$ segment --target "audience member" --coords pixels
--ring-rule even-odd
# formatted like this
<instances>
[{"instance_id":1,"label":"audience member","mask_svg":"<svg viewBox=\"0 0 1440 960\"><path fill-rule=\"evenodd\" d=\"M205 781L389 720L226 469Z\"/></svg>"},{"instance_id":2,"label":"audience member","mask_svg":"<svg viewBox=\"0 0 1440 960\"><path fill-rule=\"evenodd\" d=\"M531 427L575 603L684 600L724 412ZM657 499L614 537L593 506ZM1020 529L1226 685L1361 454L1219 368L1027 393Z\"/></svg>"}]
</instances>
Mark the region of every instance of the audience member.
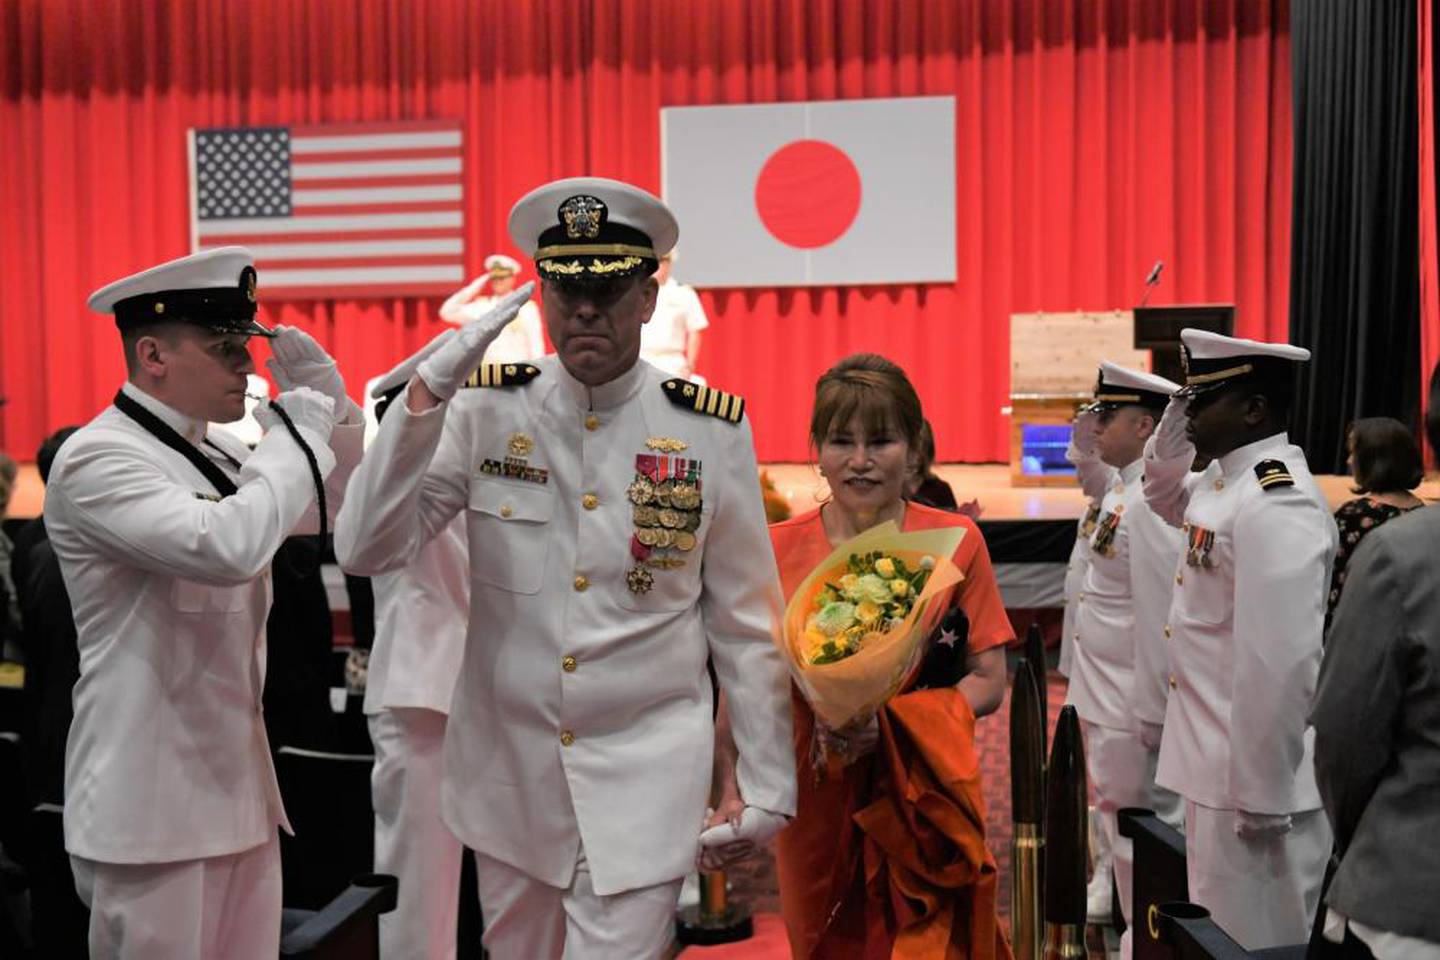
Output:
<instances>
[{"instance_id":1,"label":"audience member","mask_svg":"<svg viewBox=\"0 0 1440 960\"><path fill-rule=\"evenodd\" d=\"M439 312L441 319L459 327L482 317L515 289L520 268L519 263L509 256L497 253L486 257L482 274L443 303ZM483 362L510 363L532 360L545 354L545 344L541 318L535 303L527 301L507 326L498 333L483 357ZM488 285L488 293L481 293Z\"/></svg>"},{"instance_id":2,"label":"audience member","mask_svg":"<svg viewBox=\"0 0 1440 960\"><path fill-rule=\"evenodd\" d=\"M11 575L11 561L13 545L4 531L0 528L0 653L7 658L11 653L11 647L19 631L20 617L15 587ZM0 520L5 519L18 475L17 463L6 454L0 452Z\"/></svg>"},{"instance_id":3,"label":"audience member","mask_svg":"<svg viewBox=\"0 0 1440 960\"><path fill-rule=\"evenodd\" d=\"M1440 658L1440 566L1434 561L1440 540L1440 508L1432 506L1395 519L1372 531L1350 558L1348 584L1334 612L1310 717L1315 739L1314 758L1317 783L1334 835L1338 860L1326 896L1322 934L1348 958L1440 958L1440 911L1436 907L1440 878ZM1440 390L1432 379L1426 427L1431 448L1440 453Z\"/></svg>"},{"instance_id":4,"label":"audience member","mask_svg":"<svg viewBox=\"0 0 1440 960\"><path fill-rule=\"evenodd\" d=\"M1412 491L1424 480L1423 458L1413 433L1400 421L1386 416L1356 420L1348 430L1347 443L1349 454L1347 464L1355 481L1352 492L1361 495L1341 505L1334 513L1339 535L1327 604L1326 623L1328 628L1344 588L1349 560L1364 537L1385 522L1424 504Z\"/></svg>"},{"instance_id":5,"label":"audience member","mask_svg":"<svg viewBox=\"0 0 1440 960\"><path fill-rule=\"evenodd\" d=\"M675 257L673 252L661 259L654 277L659 284L654 313L641 330L641 357L671 375L704 382L694 374L701 348L702 333L710 324L694 288L677 282L671 274Z\"/></svg>"},{"instance_id":6,"label":"audience member","mask_svg":"<svg viewBox=\"0 0 1440 960\"><path fill-rule=\"evenodd\" d=\"M921 505L954 512L959 509L952 489L948 483L933 473L936 450L932 428L927 418L922 425L916 452L918 459L914 470L907 476L905 484L905 499Z\"/></svg>"}]
</instances>

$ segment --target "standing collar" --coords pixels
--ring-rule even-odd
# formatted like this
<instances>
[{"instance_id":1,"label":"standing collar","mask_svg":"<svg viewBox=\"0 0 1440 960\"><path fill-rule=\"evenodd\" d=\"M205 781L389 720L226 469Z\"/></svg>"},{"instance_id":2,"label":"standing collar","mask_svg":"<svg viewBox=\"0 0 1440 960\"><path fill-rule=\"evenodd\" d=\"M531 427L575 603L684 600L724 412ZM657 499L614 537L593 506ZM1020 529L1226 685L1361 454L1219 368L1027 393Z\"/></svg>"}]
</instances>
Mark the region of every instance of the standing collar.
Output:
<instances>
[{"instance_id":1,"label":"standing collar","mask_svg":"<svg viewBox=\"0 0 1440 960\"><path fill-rule=\"evenodd\" d=\"M1283 431L1235 449L1218 459L1222 473L1228 476L1243 472L1268 455L1283 452L1289 445L1288 432Z\"/></svg>"},{"instance_id":2,"label":"standing collar","mask_svg":"<svg viewBox=\"0 0 1440 960\"><path fill-rule=\"evenodd\" d=\"M1119 476L1122 483L1128 486L1138 479L1143 474L1144 464L1143 457L1137 459L1119 470Z\"/></svg>"},{"instance_id":3,"label":"standing collar","mask_svg":"<svg viewBox=\"0 0 1440 960\"><path fill-rule=\"evenodd\" d=\"M147 393L130 381L126 381L121 388L124 393L159 418L192 444L199 445L205 438L208 425L206 421L195 419L183 414Z\"/></svg>"},{"instance_id":4,"label":"standing collar","mask_svg":"<svg viewBox=\"0 0 1440 960\"><path fill-rule=\"evenodd\" d=\"M638 357L631 368L610 381L593 387L587 386L573 377L557 357L556 362L557 377L566 396L581 410L604 410L619 406L634 396L644 383L649 365Z\"/></svg>"}]
</instances>

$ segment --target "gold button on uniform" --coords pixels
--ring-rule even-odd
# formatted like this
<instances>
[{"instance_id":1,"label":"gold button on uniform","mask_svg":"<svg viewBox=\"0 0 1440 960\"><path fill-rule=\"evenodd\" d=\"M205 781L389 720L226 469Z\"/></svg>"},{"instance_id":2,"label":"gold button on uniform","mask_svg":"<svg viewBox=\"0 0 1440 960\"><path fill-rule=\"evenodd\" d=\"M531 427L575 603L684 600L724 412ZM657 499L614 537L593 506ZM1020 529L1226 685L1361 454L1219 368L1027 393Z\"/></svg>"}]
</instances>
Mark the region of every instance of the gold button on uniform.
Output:
<instances>
[{"instance_id":1,"label":"gold button on uniform","mask_svg":"<svg viewBox=\"0 0 1440 960\"><path fill-rule=\"evenodd\" d=\"M500 509L499 513L502 518L510 518L513 514L513 509L511 505L505 503Z\"/></svg>"},{"instance_id":2,"label":"gold button on uniform","mask_svg":"<svg viewBox=\"0 0 1440 960\"><path fill-rule=\"evenodd\" d=\"M1171 628L1168 624L1163 627L1163 633L1166 638L1170 638L1172 634Z\"/></svg>"},{"instance_id":3,"label":"gold button on uniform","mask_svg":"<svg viewBox=\"0 0 1440 960\"><path fill-rule=\"evenodd\" d=\"M584 424L587 430L592 431L596 430L600 424L600 421L597 415L593 414L588 414L585 419Z\"/></svg>"},{"instance_id":4,"label":"gold button on uniform","mask_svg":"<svg viewBox=\"0 0 1440 960\"><path fill-rule=\"evenodd\" d=\"M1168 680L1168 684L1171 689L1176 689L1178 685L1175 677L1171 675Z\"/></svg>"},{"instance_id":5,"label":"gold button on uniform","mask_svg":"<svg viewBox=\"0 0 1440 960\"><path fill-rule=\"evenodd\" d=\"M583 575L579 575L574 578L573 582L573 586L576 591L582 592L586 590L589 585L588 578Z\"/></svg>"},{"instance_id":6,"label":"gold button on uniform","mask_svg":"<svg viewBox=\"0 0 1440 960\"><path fill-rule=\"evenodd\" d=\"M1213 487L1216 491L1221 491L1224 487L1224 483L1223 479L1217 478L1214 482Z\"/></svg>"},{"instance_id":7,"label":"gold button on uniform","mask_svg":"<svg viewBox=\"0 0 1440 960\"><path fill-rule=\"evenodd\" d=\"M569 730L562 730L559 737L561 744L567 747L573 744L575 740L574 734Z\"/></svg>"},{"instance_id":8,"label":"gold button on uniform","mask_svg":"<svg viewBox=\"0 0 1440 960\"><path fill-rule=\"evenodd\" d=\"M1183 585L1183 574L1177 573L1175 577L1175 583L1178 585Z\"/></svg>"},{"instance_id":9,"label":"gold button on uniform","mask_svg":"<svg viewBox=\"0 0 1440 960\"><path fill-rule=\"evenodd\" d=\"M577 661L575 657L567 655L562 660L562 669L566 672L574 672L577 668Z\"/></svg>"},{"instance_id":10,"label":"gold button on uniform","mask_svg":"<svg viewBox=\"0 0 1440 960\"><path fill-rule=\"evenodd\" d=\"M599 504L599 500L598 496L592 493L588 493L582 496L582 506L587 510L593 510L597 508Z\"/></svg>"}]
</instances>

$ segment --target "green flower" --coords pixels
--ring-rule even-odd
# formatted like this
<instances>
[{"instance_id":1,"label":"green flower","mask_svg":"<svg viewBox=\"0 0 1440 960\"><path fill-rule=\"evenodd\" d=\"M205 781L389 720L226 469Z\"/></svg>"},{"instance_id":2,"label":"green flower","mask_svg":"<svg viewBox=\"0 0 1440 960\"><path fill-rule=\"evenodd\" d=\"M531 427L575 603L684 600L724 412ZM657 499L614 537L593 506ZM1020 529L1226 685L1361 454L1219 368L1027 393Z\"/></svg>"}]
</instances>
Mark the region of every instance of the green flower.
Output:
<instances>
[{"instance_id":1,"label":"green flower","mask_svg":"<svg viewBox=\"0 0 1440 960\"><path fill-rule=\"evenodd\" d=\"M819 612L816 618L816 628L828 636L836 636L855 623L855 605L847 602L834 602L825 605Z\"/></svg>"},{"instance_id":2,"label":"green flower","mask_svg":"<svg viewBox=\"0 0 1440 960\"><path fill-rule=\"evenodd\" d=\"M875 574L865 574L858 578L857 587L861 600L867 600L876 604L884 604L892 599L893 593L887 580Z\"/></svg>"}]
</instances>

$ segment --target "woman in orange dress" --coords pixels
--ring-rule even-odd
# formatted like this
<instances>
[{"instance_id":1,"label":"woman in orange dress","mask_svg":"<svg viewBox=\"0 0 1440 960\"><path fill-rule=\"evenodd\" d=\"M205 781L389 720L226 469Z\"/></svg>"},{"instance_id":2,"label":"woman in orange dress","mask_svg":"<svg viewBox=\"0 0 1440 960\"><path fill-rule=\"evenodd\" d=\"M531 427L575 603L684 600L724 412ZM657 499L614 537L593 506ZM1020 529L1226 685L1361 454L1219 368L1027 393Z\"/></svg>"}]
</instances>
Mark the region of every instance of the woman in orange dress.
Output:
<instances>
[{"instance_id":1,"label":"woman in orange dress","mask_svg":"<svg viewBox=\"0 0 1440 960\"><path fill-rule=\"evenodd\" d=\"M1004 646L1014 638L982 534L969 517L904 501L907 476L917 465L923 419L919 398L902 369L880 356L859 354L842 360L818 380L810 436L832 496L818 508L770 527L785 596L790 597L810 571L838 545L881 522L895 521L903 531L958 526L966 531L953 559L964 576L953 601L965 617L946 616L953 629L933 638L915 680L864 727L839 733L822 729L804 698L792 685L798 787L798 814L777 840L781 905L795 958L1008 958L1009 950L995 920L995 863L983 844L984 813L973 743L974 718L994 711L1002 701L1006 677ZM820 744L831 760L815 762Z\"/></svg>"}]
</instances>

